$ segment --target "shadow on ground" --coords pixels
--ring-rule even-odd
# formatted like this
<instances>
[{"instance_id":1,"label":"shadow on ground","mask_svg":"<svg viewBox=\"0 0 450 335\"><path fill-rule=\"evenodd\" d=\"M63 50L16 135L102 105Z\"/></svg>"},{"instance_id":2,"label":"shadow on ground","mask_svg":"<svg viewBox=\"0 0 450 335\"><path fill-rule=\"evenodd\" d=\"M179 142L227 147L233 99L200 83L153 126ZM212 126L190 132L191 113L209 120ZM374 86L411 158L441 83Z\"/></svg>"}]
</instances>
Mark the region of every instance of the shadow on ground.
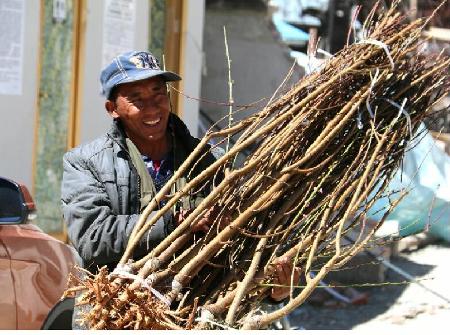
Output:
<instances>
[{"instance_id":1,"label":"shadow on ground","mask_svg":"<svg viewBox=\"0 0 450 335\"><path fill-rule=\"evenodd\" d=\"M368 300L367 304L361 305L350 305L341 303L339 304L334 299L334 306L330 307L323 306L318 306L312 303L314 296L312 295L309 300L290 315L289 319L291 326L298 329L321 330L333 329L340 330L349 330L360 324L370 320L385 312L394 304L408 285L414 285L413 283L403 284L388 284L393 283L405 282L405 278L391 270L387 270L386 281L382 285L373 287L356 287L357 291L368 293ZM402 256L398 256L390 259L392 263L413 276L423 276L430 272L434 267L433 265L418 264ZM317 288L314 294L319 295L323 289Z\"/></svg>"}]
</instances>

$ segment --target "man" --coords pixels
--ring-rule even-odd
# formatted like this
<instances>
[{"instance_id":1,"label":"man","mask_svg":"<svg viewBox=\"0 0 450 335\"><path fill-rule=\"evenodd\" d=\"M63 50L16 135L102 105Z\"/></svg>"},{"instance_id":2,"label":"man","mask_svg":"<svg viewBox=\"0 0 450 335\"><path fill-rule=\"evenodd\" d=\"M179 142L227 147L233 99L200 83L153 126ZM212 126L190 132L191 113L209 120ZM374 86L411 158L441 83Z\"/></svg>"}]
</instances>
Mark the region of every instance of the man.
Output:
<instances>
[{"instance_id":1,"label":"man","mask_svg":"<svg viewBox=\"0 0 450 335\"><path fill-rule=\"evenodd\" d=\"M106 134L95 140L72 150L64 155L64 171L62 185L62 202L64 218L67 223L69 239L78 251L84 262L85 267L94 272L105 264L112 271L123 253L129 237L142 209L173 174L198 143L198 139L191 136L183 122L171 112L166 82L181 79L176 73L161 70L155 57L148 52L128 52L116 57L101 73L101 84L106 97L105 108L113 120L113 125ZM171 232L177 223L174 216L169 214L160 219L147 235L135 253L136 258L142 256ZM208 152L194 172L193 177L212 163L216 158ZM208 229L202 220L198 225L191 227L194 231ZM186 206L192 206L199 201L202 193L188 202Z\"/></svg>"},{"instance_id":2,"label":"man","mask_svg":"<svg viewBox=\"0 0 450 335\"><path fill-rule=\"evenodd\" d=\"M123 254L132 230L138 219L141 212L156 193L170 178L199 142L197 138L192 137L184 123L170 111L170 103L166 83L182 79L176 73L161 70L155 57L150 53L133 51L119 55L102 71L100 80L106 100L105 108L113 120L112 127L106 134L95 140L74 149L64 155L64 171L62 185L62 199L63 215L68 227L68 235L84 262L84 266L93 272L106 264L111 272ZM141 242L133 255L136 260L145 255L171 232L182 218L182 213L193 208L208 194L210 187L202 187L200 192L183 200L177 212L164 214ZM220 152L206 149L204 157L195 167L189 177L193 178L213 163ZM207 231L213 218L213 211L203 219L191 227L192 231ZM278 282L289 284L291 268L286 264L280 264ZM287 296L289 289L276 287L272 293L273 299L280 300ZM177 185L178 190L187 180L183 179Z\"/></svg>"}]
</instances>

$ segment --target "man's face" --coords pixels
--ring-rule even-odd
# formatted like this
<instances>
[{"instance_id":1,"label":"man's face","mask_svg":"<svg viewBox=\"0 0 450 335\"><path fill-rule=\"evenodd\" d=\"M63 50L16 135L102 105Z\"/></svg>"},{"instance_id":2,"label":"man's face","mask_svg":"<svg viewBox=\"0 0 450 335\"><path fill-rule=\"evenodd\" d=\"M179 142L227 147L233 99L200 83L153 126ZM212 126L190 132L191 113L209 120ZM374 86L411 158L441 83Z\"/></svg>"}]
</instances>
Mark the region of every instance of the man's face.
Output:
<instances>
[{"instance_id":1,"label":"man's face","mask_svg":"<svg viewBox=\"0 0 450 335\"><path fill-rule=\"evenodd\" d=\"M166 83L161 77L154 77L145 80L129 83L122 84L117 87L117 98L113 101L107 101L106 107L113 118L119 118L123 125L128 136L134 141L145 142L152 141L158 141L164 138L166 132L170 109L169 99L168 99Z\"/></svg>"}]
</instances>

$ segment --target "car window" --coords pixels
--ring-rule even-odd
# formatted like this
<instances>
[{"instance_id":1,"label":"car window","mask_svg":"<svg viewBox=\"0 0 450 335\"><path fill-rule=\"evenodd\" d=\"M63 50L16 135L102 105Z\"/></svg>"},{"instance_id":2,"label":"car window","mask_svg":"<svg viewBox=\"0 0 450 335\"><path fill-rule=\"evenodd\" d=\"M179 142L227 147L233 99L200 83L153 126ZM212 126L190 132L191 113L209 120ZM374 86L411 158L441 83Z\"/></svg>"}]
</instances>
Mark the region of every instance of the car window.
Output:
<instances>
[{"instance_id":1,"label":"car window","mask_svg":"<svg viewBox=\"0 0 450 335\"><path fill-rule=\"evenodd\" d=\"M15 187L15 186L8 182L0 179L0 222L16 221L20 219L22 211L22 200L19 191Z\"/></svg>"}]
</instances>

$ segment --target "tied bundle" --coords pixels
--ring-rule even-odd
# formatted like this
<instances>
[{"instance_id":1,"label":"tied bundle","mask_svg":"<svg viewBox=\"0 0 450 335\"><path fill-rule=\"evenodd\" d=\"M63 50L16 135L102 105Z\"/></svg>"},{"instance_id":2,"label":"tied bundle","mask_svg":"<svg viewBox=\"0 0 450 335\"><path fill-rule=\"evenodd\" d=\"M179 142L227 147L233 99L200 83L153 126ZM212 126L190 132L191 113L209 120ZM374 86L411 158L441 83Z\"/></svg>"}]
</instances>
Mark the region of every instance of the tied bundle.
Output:
<instances>
[{"instance_id":1,"label":"tied bundle","mask_svg":"<svg viewBox=\"0 0 450 335\"><path fill-rule=\"evenodd\" d=\"M365 39L346 47L327 61L320 70L304 78L290 90L259 112L220 131L207 133L198 146L171 179L151 201L133 230L126 250L116 270L109 274L105 267L95 275L87 273L81 278L72 277L72 287L66 292L82 291L76 304L88 306L80 321L92 329L126 329L261 328L286 315L304 302L328 272L343 265L364 247L398 200L385 210L384 219L369 228L364 226L365 216L374 203L385 194L385 190L420 122L431 112L434 105L449 92L450 82L448 75L450 60L442 55L426 56L419 51L421 32L426 22L423 18L410 23L397 11L395 5L375 21L375 8L365 24ZM161 216L172 209L183 197L197 191L213 180L216 185L208 195L171 234L142 259L131 260L134 248ZM277 281L275 265L280 259L289 259L301 272L301 285L292 282L290 297L284 307L269 313L261 312L259 307ZM238 141L227 153L194 178L189 178L189 172L202 157L211 138L224 138L237 135ZM215 221L206 235L198 236L191 233L190 226L203 218L214 207ZM351 229L360 229L365 232L354 243L343 245L341 239ZM187 176L188 183L176 193L170 194L171 186L182 176ZM252 151L241 165L236 164L236 156L246 150ZM163 199L166 203L153 217L146 219Z\"/></svg>"}]
</instances>

